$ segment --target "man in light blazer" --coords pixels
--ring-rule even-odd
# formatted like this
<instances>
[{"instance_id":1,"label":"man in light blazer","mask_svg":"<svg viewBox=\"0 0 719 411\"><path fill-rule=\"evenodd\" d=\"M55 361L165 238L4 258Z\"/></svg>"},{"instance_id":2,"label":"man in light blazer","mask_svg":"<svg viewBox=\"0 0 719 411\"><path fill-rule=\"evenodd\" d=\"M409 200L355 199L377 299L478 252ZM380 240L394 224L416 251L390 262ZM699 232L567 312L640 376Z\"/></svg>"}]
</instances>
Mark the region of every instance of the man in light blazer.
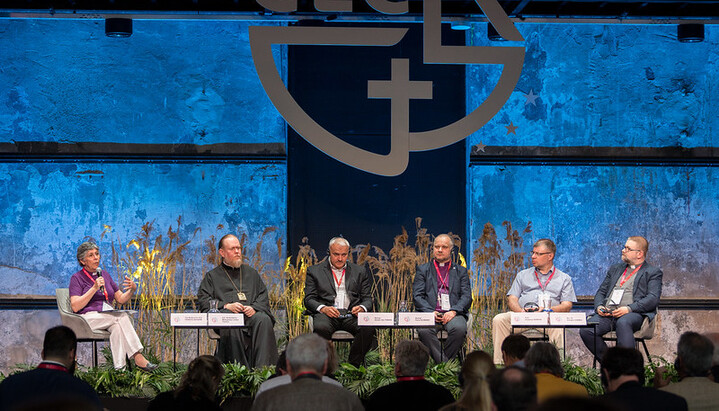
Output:
<instances>
[{"instance_id":1,"label":"man in light blazer","mask_svg":"<svg viewBox=\"0 0 719 411\"><path fill-rule=\"evenodd\" d=\"M421 328L418 332L420 340L430 351L432 357L436 363L442 362L456 357L465 339L467 330L467 314L472 302L471 290L467 269L451 262L451 255L454 245L451 237L446 234L441 234L435 238L433 245L433 260L417 267L413 285L413 295L415 312L434 312L437 328ZM443 349L438 339L437 334L438 329L446 329L448 337Z\"/></svg>"},{"instance_id":2,"label":"man in light blazer","mask_svg":"<svg viewBox=\"0 0 719 411\"><path fill-rule=\"evenodd\" d=\"M371 280L365 268L347 261L349 256L350 248L349 242L340 236L330 239L329 246L329 256L326 260L308 268L306 277L304 305L313 318L313 331L329 341L333 333L338 330L348 331L355 337L351 346L348 361L353 365L358 366L364 362L364 358L372 344L375 332L373 327L359 327L357 321L357 313L369 311L372 307L371 286Z\"/></svg>"},{"instance_id":3,"label":"man in light blazer","mask_svg":"<svg viewBox=\"0 0 719 411\"><path fill-rule=\"evenodd\" d=\"M648 250L648 242L644 237L634 236L628 238L622 250L622 262L611 266L594 299L594 306L595 314L589 321L598 321L596 329L584 328L579 332L585 345L595 356L599 362L608 348L601 336L613 330L617 333L617 347L634 348L635 344L634 333L640 329L645 317L651 321L656 314L662 290L662 281L663 273L660 269L651 265L645 261Z\"/></svg>"}]
</instances>

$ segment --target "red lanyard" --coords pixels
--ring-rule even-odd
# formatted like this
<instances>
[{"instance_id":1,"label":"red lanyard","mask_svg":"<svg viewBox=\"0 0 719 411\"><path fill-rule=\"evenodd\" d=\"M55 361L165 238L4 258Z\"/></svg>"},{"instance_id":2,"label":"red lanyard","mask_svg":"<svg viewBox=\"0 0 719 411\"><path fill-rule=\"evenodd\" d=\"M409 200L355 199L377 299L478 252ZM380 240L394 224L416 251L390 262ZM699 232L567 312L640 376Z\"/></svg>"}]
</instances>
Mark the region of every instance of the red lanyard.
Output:
<instances>
[{"instance_id":1,"label":"red lanyard","mask_svg":"<svg viewBox=\"0 0 719 411\"><path fill-rule=\"evenodd\" d=\"M423 376L400 376L402 377L397 377L397 381L399 382L404 381L410 381L425 380L425 377Z\"/></svg>"},{"instance_id":2,"label":"red lanyard","mask_svg":"<svg viewBox=\"0 0 719 411\"><path fill-rule=\"evenodd\" d=\"M68 372L68 369L65 367L57 364L41 362L37 367L39 369L50 369Z\"/></svg>"},{"instance_id":3,"label":"red lanyard","mask_svg":"<svg viewBox=\"0 0 719 411\"><path fill-rule=\"evenodd\" d=\"M542 291L544 291L551 280L556 271L556 267L552 267L551 274L544 285L544 287L542 284L539 278L538 270L535 267L535 276Z\"/></svg>"},{"instance_id":4,"label":"red lanyard","mask_svg":"<svg viewBox=\"0 0 719 411\"><path fill-rule=\"evenodd\" d=\"M443 286L448 289L449 275L449 271L451 268L451 262L448 263L449 265L447 269L447 274L444 280L443 281L441 273L439 267L439 266L436 260L434 260L434 264L437 272L440 283L440 286Z\"/></svg>"},{"instance_id":5,"label":"red lanyard","mask_svg":"<svg viewBox=\"0 0 719 411\"><path fill-rule=\"evenodd\" d=\"M96 280L83 268L82 270L85 274L92 282L96 282ZM107 292L107 288L105 287L102 288L105 298L106 301L109 302L109 298Z\"/></svg>"},{"instance_id":6,"label":"red lanyard","mask_svg":"<svg viewBox=\"0 0 719 411\"><path fill-rule=\"evenodd\" d=\"M339 289L341 283L342 283L345 273L346 269L343 269L340 277L339 280L338 280L334 269L331 270L338 289Z\"/></svg>"},{"instance_id":7,"label":"red lanyard","mask_svg":"<svg viewBox=\"0 0 719 411\"><path fill-rule=\"evenodd\" d=\"M627 272L629 267L626 267L624 272L620 281L620 287L624 285L625 282L629 279L641 268L641 264L633 270L629 275L630 276L626 276Z\"/></svg>"}]
</instances>

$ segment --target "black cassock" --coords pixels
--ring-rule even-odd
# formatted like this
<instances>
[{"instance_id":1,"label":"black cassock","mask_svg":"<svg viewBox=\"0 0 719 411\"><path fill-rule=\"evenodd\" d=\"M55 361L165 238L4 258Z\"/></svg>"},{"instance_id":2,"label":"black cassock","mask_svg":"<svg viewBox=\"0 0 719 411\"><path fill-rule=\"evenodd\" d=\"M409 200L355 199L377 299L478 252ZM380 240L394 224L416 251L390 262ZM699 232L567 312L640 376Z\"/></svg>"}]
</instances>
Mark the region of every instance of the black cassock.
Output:
<instances>
[{"instance_id":1,"label":"black cassock","mask_svg":"<svg viewBox=\"0 0 719 411\"><path fill-rule=\"evenodd\" d=\"M220 338L215 355L222 363L237 362L252 367L260 367L266 365L275 365L277 358L277 347L273 327L275 320L270 310L267 288L256 270L244 263L240 268L234 268L221 264L205 274L197 294L200 312L208 312L211 298L219 300L218 308L222 312L231 312L223 308L225 304L236 302L251 306L256 312L252 317L245 316L245 328L217 329ZM238 290L245 295L246 301L240 301Z\"/></svg>"}]
</instances>

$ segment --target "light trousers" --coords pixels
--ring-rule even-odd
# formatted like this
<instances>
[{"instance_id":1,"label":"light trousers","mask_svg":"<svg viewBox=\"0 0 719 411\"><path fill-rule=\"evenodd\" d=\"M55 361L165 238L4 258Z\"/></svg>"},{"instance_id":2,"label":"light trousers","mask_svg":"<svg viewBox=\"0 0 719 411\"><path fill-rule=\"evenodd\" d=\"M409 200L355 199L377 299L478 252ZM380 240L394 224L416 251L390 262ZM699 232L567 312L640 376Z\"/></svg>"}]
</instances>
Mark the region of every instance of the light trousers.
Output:
<instances>
[{"instance_id":1,"label":"light trousers","mask_svg":"<svg viewBox=\"0 0 719 411\"><path fill-rule=\"evenodd\" d=\"M128 314L123 312L110 313L96 312L89 312L82 315L93 330L106 330L110 332L110 345L115 369L122 369L126 364L126 356L132 357L143 349L143 347Z\"/></svg>"},{"instance_id":2,"label":"light trousers","mask_svg":"<svg viewBox=\"0 0 719 411\"><path fill-rule=\"evenodd\" d=\"M511 319L511 311L499 314L494 317L492 326L494 353L494 364L503 364L503 360L501 348L504 339L512 332ZM534 329L540 332L545 332L550 342L556 345L556 347L561 351L564 347L564 330L561 328L549 328L545 329L539 328L515 328L515 333L522 333L530 329Z\"/></svg>"}]
</instances>

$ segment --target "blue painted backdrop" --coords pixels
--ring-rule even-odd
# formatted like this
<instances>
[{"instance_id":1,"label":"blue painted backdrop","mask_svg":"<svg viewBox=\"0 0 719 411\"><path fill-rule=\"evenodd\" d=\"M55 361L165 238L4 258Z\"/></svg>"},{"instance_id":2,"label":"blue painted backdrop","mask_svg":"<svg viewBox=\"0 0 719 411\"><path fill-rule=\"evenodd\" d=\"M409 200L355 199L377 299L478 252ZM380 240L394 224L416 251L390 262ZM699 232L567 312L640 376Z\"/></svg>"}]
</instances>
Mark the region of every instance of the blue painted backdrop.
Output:
<instances>
[{"instance_id":1,"label":"blue painted backdrop","mask_svg":"<svg viewBox=\"0 0 719 411\"><path fill-rule=\"evenodd\" d=\"M128 39L107 39L100 20L0 20L0 144L22 141L141 143L148 144L285 143L285 125L261 89L249 52L246 23L203 21L135 21L135 34ZM521 79L508 103L493 120L467 140L468 145L566 147L605 147L719 147L719 112L715 100L719 70L719 29L707 25L705 43L684 45L675 40L675 26L517 24L526 40L527 55ZM251 244L266 226L279 226L277 237L286 233L286 167L282 164L70 162L10 162L0 163L0 275L3 279L0 294L49 294L75 270L74 249L83 236L99 237L105 223L113 227L113 234L125 240L132 238L144 222L154 220L160 233L182 215L185 238L196 226L202 229L192 251L200 256L203 240L237 226L250 233ZM619 246L629 234L645 234L651 242L650 259L666 269L666 295L717 297L718 204L716 167L673 164L655 167L572 164L563 166L479 165L468 167L469 232L471 249L487 220L499 227L504 219L521 228L530 220L534 227L526 242L545 236L558 240L558 264L575 277L578 294L593 294L608 264L619 258ZM474 66L467 69L467 105L469 110L481 103L498 76L497 67ZM482 24L469 34L469 44L488 44ZM276 48L276 60L283 71L286 64L285 48ZM531 91L538 96L532 103L524 96ZM507 133L509 124L517 127L515 133Z\"/></svg>"},{"instance_id":2,"label":"blue painted backdrop","mask_svg":"<svg viewBox=\"0 0 719 411\"><path fill-rule=\"evenodd\" d=\"M125 39L105 38L103 21L75 20L0 20L0 143L43 141L90 147L96 142L159 145L168 149L181 142L201 146L219 143L273 143L282 147L285 141L285 124L265 95L251 61L246 23L230 22L154 21L135 20L133 37ZM265 228L278 227L264 239L263 258L279 266L276 240L286 241L286 168L283 161L242 163L212 160L199 162L169 160L133 161L112 160L52 162L52 156L46 161L0 162L0 279L0 293L54 295L54 288L67 286L70 275L78 269L74 250L87 235L100 241L105 267L116 273L110 262L111 240L124 245L138 235L143 223L154 221L154 235L166 234L181 216L180 240L193 240L187 252L188 289L194 292L203 271L207 269L205 240L231 232L247 235L250 255ZM279 70L285 72L286 60L281 48L275 49ZM106 225L113 229L100 240Z\"/></svg>"},{"instance_id":3,"label":"blue painted backdrop","mask_svg":"<svg viewBox=\"0 0 719 411\"><path fill-rule=\"evenodd\" d=\"M504 146L508 154L526 146L578 149L589 156L600 155L592 147L719 148L719 105L715 104L719 74L719 28L707 24L705 42L685 45L676 41L676 26L517 24L525 43L493 43L486 40L486 25L476 25L469 37L473 44L495 46L525 44L526 56L522 76L511 98L495 118L467 140L481 159L477 145ZM649 261L664 268L664 296L719 297L719 178L715 164L686 166L668 161L665 165L647 166L639 162L631 166L573 164L548 166L533 165L475 165L468 169L471 238L474 246L487 220L498 227L506 219L521 229L531 220L532 232L525 237L528 244L544 236L554 239L558 245L557 265L574 277L577 294L594 295L610 264L620 260L620 247L629 235L644 235L650 242ZM489 66L473 66L468 69L467 86L468 110L480 104L494 85L500 69ZM517 126L513 134L506 126Z\"/></svg>"}]
</instances>

